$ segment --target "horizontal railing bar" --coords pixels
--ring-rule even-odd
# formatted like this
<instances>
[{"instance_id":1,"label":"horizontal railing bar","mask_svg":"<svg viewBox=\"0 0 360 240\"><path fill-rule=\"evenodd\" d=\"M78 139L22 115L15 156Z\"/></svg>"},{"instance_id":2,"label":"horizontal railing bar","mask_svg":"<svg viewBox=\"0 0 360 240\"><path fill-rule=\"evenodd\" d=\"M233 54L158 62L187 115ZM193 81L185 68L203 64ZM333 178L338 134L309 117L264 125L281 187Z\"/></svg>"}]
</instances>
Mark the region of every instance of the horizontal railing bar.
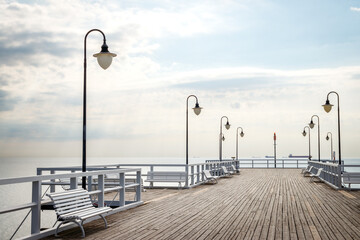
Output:
<instances>
[{"instance_id":1,"label":"horizontal railing bar","mask_svg":"<svg viewBox=\"0 0 360 240\"><path fill-rule=\"evenodd\" d=\"M49 180L53 179L64 178L70 178L86 176L100 175L104 175L110 173L124 173L128 172L141 171L140 167L139 169L118 169L106 170L98 171L86 172L72 173L60 174L40 175L36 176L24 177L14 178L0 179L0 185L10 184L21 183L39 181Z\"/></svg>"},{"instance_id":2,"label":"horizontal railing bar","mask_svg":"<svg viewBox=\"0 0 360 240\"><path fill-rule=\"evenodd\" d=\"M0 209L0 214L8 213L11 212L20 210L30 208L37 205L37 203L33 202L31 203L19 205L15 207L8 207Z\"/></svg>"}]
</instances>

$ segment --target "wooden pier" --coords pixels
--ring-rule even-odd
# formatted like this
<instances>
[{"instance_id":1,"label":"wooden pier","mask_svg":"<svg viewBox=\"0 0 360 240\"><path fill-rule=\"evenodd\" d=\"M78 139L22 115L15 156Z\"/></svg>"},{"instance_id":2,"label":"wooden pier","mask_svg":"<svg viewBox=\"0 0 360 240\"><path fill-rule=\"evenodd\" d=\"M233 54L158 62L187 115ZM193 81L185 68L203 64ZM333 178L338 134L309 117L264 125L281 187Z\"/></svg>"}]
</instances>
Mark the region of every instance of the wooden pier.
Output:
<instances>
[{"instance_id":1,"label":"wooden pier","mask_svg":"<svg viewBox=\"0 0 360 240\"><path fill-rule=\"evenodd\" d=\"M146 204L139 207L115 214L107 217L109 226L106 230L101 219L84 225L87 239L208 239L360 239L360 191L337 191L322 183L310 183L308 177L303 177L300 169L247 169L241 171L241 175L236 175L231 178L222 178L217 185L205 185L186 190L155 189L146 191L142 197ZM79 228L75 228L61 233L59 239L81 239L81 232ZM46 239L55 239L55 237L50 237Z\"/></svg>"}]
</instances>

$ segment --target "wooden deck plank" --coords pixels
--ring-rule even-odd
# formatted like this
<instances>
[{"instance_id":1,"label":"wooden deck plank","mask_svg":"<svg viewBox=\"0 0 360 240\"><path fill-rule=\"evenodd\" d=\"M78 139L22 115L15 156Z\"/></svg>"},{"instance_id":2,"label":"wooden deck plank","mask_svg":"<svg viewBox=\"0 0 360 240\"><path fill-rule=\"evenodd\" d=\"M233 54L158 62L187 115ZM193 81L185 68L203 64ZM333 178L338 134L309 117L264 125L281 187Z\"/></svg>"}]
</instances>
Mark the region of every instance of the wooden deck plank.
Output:
<instances>
[{"instance_id":1,"label":"wooden deck plank","mask_svg":"<svg viewBox=\"0 0 360 240\"><path fill-rule=\"evenodd\" d=\"M243 239L360 239L360 191L343 192L337 191L322 183L310 183L308 178L302 176L299 169L244 169L239 175L226 179L220 179L217 185L206 185L187 190L167 190L151 189L144 193L142 198L148 204L106 217L110 228L104 229L102 220L95 221L84 225L86 233L86 239ZM74 229L60 233L60 238L77 239L81 237L81 232L79 228ZM53 236L46 239L54 239Z\"/></svg>"}]
</instances>

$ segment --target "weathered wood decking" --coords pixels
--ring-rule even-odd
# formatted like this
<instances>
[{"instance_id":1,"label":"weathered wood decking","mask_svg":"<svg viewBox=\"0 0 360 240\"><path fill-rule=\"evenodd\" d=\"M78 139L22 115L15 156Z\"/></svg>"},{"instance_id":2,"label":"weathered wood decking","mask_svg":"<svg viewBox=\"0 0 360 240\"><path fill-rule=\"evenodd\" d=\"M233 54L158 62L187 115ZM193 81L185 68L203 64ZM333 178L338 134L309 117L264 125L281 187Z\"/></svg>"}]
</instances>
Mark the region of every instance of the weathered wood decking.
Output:
<instances>
[{"instance_id":1,"label":"weathered wood decking","mask_svg":"<svg viewBox=\"0 0 360 240\"><path fill-rule=\"evenodd\" d=\"M109 228L104 230L102 219L84 225L86 233L86 239L360 239L360 192L335 191L323 183L310 183L309 179L302 176L299 169L243 169L240 175L236 175L232 178L220 179L218 184L201 186L188 190L150 190L143 194L143 199L148 204L107 217ZM60 233L60 237L68 239L81 237L81 232L78 227L68 231Z\"/></svg>"}]
</instances>

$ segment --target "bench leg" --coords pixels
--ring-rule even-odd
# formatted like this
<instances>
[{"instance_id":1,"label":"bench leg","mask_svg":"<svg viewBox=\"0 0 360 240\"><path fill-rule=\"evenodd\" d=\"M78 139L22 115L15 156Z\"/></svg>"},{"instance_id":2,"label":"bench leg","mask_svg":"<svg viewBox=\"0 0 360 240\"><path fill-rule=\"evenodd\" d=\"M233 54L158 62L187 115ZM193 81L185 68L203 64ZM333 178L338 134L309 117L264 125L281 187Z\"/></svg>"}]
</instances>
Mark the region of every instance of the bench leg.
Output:
<instances>
[{"instance_id":1,"label":"bench leg","mask_svg":"<svg viewBox=\"0 0 360 240\"><path fill-rule=\"evenodd\" d=\"M83 225L83 221L82 220L80 224L78 221L74 220L72 221L62 221L57 227L55 233L55 237L59 237L58 233L57 235L59 229L61 225L67 223L72 222L78 225L81 228L82 234L83 239L85 236L85 232L82 225Z\"/></svg>"},{"instance_id":2,"label":"bench leg","mask_svg":"<svg viewBox=\"0 0 360 240\"><path fill-rule=\"evenodd\" d=\"M60 227L64 222L62 220L59 225L57 227L55 233L55 237L58 237L59 235L57 233Z\"/></svg>"},{"instance_id":3,"label":"bench leg","mask_svg":"<svg viewBox=\"0 0 360 240\"><path fill-rule=\"evenodd\" d=\"M100 215L100 216L103 220L105 224L105 228L107 228L107 222L104 216Z\"/></svg>"}]
</instances>

